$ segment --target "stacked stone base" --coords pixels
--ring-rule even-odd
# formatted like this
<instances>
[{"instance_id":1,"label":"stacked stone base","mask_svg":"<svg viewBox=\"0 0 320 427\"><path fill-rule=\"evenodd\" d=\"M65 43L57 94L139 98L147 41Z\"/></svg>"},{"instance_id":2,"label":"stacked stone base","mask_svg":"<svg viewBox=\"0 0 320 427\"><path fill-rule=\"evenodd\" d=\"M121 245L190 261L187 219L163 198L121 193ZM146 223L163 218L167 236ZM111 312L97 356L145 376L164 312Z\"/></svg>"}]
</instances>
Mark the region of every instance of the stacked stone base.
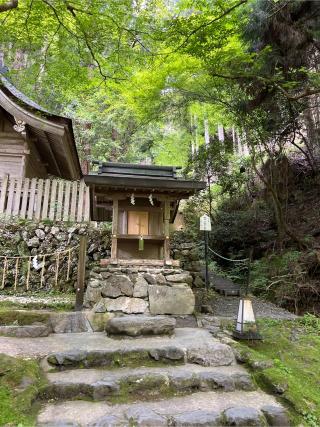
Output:
<instances>
[{"instance_id":1,"label":"stacked stone base","mask_svg":"<svg viewBox=\"0 0 320 427\"><path fill-rule=\"evenodd\" d=\"M110 265L103 267L95 267L90 273L84 300L84 306L87 308L92 308L95 313L113 312L121 314L147 314L156 315L160 314L183 315L188 315L193 313L195 304L195 298L191 288L193 281L192 275L188 272L181 269L168 266L162 267L138 266L116 266Z\"/></svg>"}]
</instances>

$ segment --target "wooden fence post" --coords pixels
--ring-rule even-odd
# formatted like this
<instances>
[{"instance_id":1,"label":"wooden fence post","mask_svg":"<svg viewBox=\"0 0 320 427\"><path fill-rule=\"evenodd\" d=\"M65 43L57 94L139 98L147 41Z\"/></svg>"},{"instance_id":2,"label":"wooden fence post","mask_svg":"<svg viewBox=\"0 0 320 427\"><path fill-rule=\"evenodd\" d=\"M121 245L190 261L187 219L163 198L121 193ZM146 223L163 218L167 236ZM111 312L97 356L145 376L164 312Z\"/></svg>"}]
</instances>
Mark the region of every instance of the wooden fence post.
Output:
<instances>
[{"instance_id":1,"label":"wooden fence post","mask_svg":"<svg viewBox=\"0 0 320 427\"><path fill-rule=\"evenodd\" d=\"M86 263L87 241L87 236L81 236L80 240L79 257L78 262L77 283L76 296L75 311L81 311L83 306L84 294L85 275L86 269Z\"/></svg>"}]
</instances>

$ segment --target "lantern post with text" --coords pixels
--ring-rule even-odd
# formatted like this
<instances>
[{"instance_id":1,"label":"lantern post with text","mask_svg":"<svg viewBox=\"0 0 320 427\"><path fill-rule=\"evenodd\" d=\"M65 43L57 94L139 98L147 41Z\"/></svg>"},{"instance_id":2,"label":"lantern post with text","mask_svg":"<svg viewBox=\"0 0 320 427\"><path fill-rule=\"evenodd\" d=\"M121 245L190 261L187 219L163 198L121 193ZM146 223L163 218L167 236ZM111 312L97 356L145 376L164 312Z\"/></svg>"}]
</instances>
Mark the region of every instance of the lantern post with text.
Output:
<instances>
[{"instance_id":1,"label":"lantern post with text","mask_svg":"<svg viewBox=\"0 0 320 427\"><path fill-rule=\"evenodd\" d=\"M209 231L211 231L211 221L209 216L205 214L200 217L200 231L204 232L205 252L205 282L206 290L208 290L209 283L208 264L208 241Z\"/></svg>"}]
</instances>

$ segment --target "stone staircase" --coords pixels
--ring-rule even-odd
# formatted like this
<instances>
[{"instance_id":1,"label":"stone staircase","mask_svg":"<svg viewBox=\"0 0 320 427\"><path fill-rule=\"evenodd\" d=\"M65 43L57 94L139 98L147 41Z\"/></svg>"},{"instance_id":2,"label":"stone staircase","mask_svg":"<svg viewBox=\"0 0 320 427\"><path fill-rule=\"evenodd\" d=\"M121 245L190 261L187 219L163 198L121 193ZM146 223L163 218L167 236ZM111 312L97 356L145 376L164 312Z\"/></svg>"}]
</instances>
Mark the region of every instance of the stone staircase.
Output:
<instances>
[{"instance_id":1,"label":"stone staircase","mask_svg":"<svg viewBox=\"0 0 320 427\"><path fill-rule=\"evenodd\" d=\"M264 426L271 425L285 426L289 424L286 412L274 398L257 389L249 374L242 366L237 364L231 347L214 338L207 330L194 328L174 328L174 319L164 316L124 316L111 319L106 326L109 336L100 333L99 345L94 347L91 342L91 336L96 335L95 342L98 334L73 334L73 348L67 346L66 351L54 351L44 357L41 363L48 380L41 392L43 406L38 418L38 427L87 426L211 426ZM84 335L88 335L87 346L83 345ZM153 332L157 324L156 334Z\"/></svg>"},{"instance_id":2,"label":"stone staircase","mask_svg":"<svg viewBox=\"0 0 320 427\"><path fill-rule=\"evenodd\" d=\"M231 280L218 275L212 272L209 272L209 278L211 286L219 293L220 293L225 296L240 296L240 290L241 292L240 285L236 283L235 283Z\"/></svg>"}]
</instances>

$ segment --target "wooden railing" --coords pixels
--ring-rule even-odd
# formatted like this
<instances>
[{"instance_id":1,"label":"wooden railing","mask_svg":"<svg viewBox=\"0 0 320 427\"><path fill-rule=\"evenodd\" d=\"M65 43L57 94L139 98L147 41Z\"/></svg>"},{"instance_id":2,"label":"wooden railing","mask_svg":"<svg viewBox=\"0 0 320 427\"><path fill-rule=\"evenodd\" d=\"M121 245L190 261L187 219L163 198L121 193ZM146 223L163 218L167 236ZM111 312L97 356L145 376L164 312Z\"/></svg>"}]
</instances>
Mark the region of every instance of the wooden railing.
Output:
<instances>
[{"instance_id":1,"label":"wooden railing","mask_svg":"<svg viewBox=\"0 0 320 427\"><path fill-rule=\"evenodd\" d=\"M89 187L86 186L83 181L69 181L53 179L49 179L25 178L23 179L6 177L0 179L0 216L10 217L14 216L27 219L33 219L40 220L47 219L55 221L69 221L80 222L89 221L90 217L90 206Z\"/></svg>"}]
</instances>

